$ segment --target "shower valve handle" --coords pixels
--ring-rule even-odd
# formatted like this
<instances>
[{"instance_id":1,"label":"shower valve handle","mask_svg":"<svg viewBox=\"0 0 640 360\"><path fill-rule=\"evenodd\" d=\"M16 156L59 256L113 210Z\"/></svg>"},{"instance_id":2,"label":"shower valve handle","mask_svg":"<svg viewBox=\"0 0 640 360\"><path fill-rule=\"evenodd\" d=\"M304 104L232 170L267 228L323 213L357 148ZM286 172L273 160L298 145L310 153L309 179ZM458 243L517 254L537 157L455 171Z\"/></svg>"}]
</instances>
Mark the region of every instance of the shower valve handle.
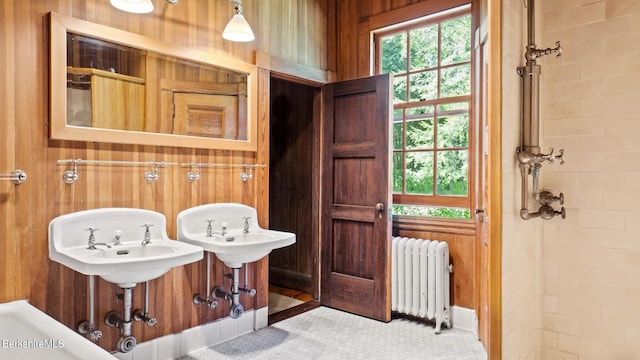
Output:
<instances>
[{"instance_id":1,"label":"shower valve handle","mask_svg":"<svg viewBox=\"0 0 640 360\"><path fill-rule=\"evenodd\" d=\"M565 160L564 155L564 151L565 150L561 149L559 150L559 154L555 156L554 157L555 160L560 160L560 165L564 164Z\"/></svg>"},{"instance_id":2,"label":"shower valve handle","mask_svg":"<svg viewBox=\"0 0 640 360\"><path fill-rule=\"evenodd\" d=\"M542 155L542 157L546 160L548 160L551 164L555 162L555 160L560 160L560 165L564 164L565 160L564 159L564 150L562 149L559 150L559 154L557 155L553 155L554 149L550 147L550 153L546 155Z\"/></svg>"}]
</instances>

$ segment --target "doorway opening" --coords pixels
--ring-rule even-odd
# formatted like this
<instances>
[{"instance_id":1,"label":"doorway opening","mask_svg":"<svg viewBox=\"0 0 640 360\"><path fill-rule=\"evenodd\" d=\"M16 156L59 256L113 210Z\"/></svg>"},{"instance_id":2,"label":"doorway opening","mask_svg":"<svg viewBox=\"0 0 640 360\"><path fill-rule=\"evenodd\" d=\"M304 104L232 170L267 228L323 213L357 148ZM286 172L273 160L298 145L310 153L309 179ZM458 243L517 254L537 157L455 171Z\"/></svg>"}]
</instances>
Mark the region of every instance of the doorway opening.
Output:
<instances>
[{"instance_id":1,"label":"doorway opening","mask_svg":"<svg viewBox=\"0 0 640 360\"><path fill-rule=\"evenodd\" d=\"M294 245L272 251L269 257L269 324L317 307L319 298L318 242L319 152L318 144L319 132L319 106L320 88L318 87L272 76L270 80L270 115L269 218L270 229L292 232L296 234L296 241Z\"/></svg>"}]
</instances>

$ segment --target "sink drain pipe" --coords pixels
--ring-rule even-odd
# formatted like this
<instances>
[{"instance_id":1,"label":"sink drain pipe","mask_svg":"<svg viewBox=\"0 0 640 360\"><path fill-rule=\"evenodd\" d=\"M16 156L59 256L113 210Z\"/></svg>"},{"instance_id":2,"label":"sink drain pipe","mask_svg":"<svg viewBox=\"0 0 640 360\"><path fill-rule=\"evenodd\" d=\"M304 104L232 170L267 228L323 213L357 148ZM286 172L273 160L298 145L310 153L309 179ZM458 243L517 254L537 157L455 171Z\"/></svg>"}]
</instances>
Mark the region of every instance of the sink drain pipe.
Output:
<instances>
[{"instance_id":1,"label":"sink drain pipe","mask_svg":"<svg viewBox=\"0 0 640 360\"><path fill-rule=\"evenodd\" d=\"M245 285L243 288L239 288L240 268L232 268L232 274L226 275L232 279L232 286L231 293L224 291L223 287L217 286L213 289L212 296L215 298L223 298L230 302L230 318L236 319L243 315L244 311L244 307L240 302L240 293L241 291L249 294L252 298L256 293L255 289L248 289L246 284L247 282L247 264L245 264Z\"/></svg>"},{"instance_id":2,"label":"sink drain pipe","mask_svg":"<svg viewBox=\"0 0 640 360\"><path fill-rule=\"evenodd\" d=\"M132 350L137 344L137 339L132 333L132 328L133 320L143 322L150 327L154 327L157 323L157 318L149 316L149 281L145 281L145 303L144 310L136 310L132 316L132 287L123 288L122 301L123 299L123 317L117 311L113 310L106 314L104 320L105 324L110 327L116 327L120 329L120 337L117 342L117 349L121 352L126 353Z\"/></svg>"},{"instance_id":3,"label":"sink drain pipe","mask_svg":"<svg viewBox=\"0 0 640 360\"><path fill-rule=\"evenodd\" d=\"M121 352L125 353L130 351L137 345L137 339L132 333L131 329L132 327L132 320L131 316L132 308L132 288L123 288L124 291L123 296L123 309L124 317L120 316L117 311L113 310L106 314L104 320L105 324L110 327L116 327L120 329L120 333L121 335L117 342L117 349Z\"/></svg>"}]
</instances>

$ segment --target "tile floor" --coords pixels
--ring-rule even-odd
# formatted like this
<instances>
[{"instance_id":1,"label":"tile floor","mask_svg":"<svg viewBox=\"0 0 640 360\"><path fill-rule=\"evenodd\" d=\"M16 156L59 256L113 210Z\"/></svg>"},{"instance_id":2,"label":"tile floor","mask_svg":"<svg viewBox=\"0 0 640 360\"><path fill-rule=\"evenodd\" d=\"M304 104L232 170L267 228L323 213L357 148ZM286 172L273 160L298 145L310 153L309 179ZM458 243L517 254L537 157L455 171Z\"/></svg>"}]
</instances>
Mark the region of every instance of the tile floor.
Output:
<instances>
[{"instance_id":1,"label":"tile floor","mask_svg":"<svg viewBox=\"0 0 640 360\"><path fill-rule=\"evenodd\" d=\"M487 357L482 345L471 333L463 330L444 328L439 335L435 335L433 326L423 324L403 319L396 319L389 323L384 323L325 307L320 307L254 332L201 351L185 356L181 360L236 359L276 359L280 360L297 359L420 359L485 360Z\"/></svg>"}]
</instances>

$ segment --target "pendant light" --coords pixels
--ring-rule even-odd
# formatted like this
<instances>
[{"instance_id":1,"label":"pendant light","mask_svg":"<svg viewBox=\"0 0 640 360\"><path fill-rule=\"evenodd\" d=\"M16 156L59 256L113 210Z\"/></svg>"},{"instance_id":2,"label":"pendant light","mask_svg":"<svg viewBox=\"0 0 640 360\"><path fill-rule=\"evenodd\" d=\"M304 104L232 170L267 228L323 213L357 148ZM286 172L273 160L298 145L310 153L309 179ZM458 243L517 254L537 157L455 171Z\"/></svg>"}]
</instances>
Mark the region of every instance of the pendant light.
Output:
<instances>
[{"instance_id":1,"label":"pendant light","mask_svg":"<svg viewBox=\"0 0 640 360\"><path fill-rule=\"evenodd\" d=\"M154 10L154 6L151 0L110 0L111 5L116 8L126 12L135 13L148 13Z\"/></svg>"},{"instance_id":2,"label":"pendant light","mask_svg":"<svg viewBox=\"0 0 640 360\"><path fill-rule=\"evenodd\" d=\"M242 9L241 0L230 0L237 4L235 8L236 12L226 26L222 34L222 37L227 40L238 42L246 42L254 40L255 38L251 28L246 20L242 14Z\"/></svg>"}]
</instances>

